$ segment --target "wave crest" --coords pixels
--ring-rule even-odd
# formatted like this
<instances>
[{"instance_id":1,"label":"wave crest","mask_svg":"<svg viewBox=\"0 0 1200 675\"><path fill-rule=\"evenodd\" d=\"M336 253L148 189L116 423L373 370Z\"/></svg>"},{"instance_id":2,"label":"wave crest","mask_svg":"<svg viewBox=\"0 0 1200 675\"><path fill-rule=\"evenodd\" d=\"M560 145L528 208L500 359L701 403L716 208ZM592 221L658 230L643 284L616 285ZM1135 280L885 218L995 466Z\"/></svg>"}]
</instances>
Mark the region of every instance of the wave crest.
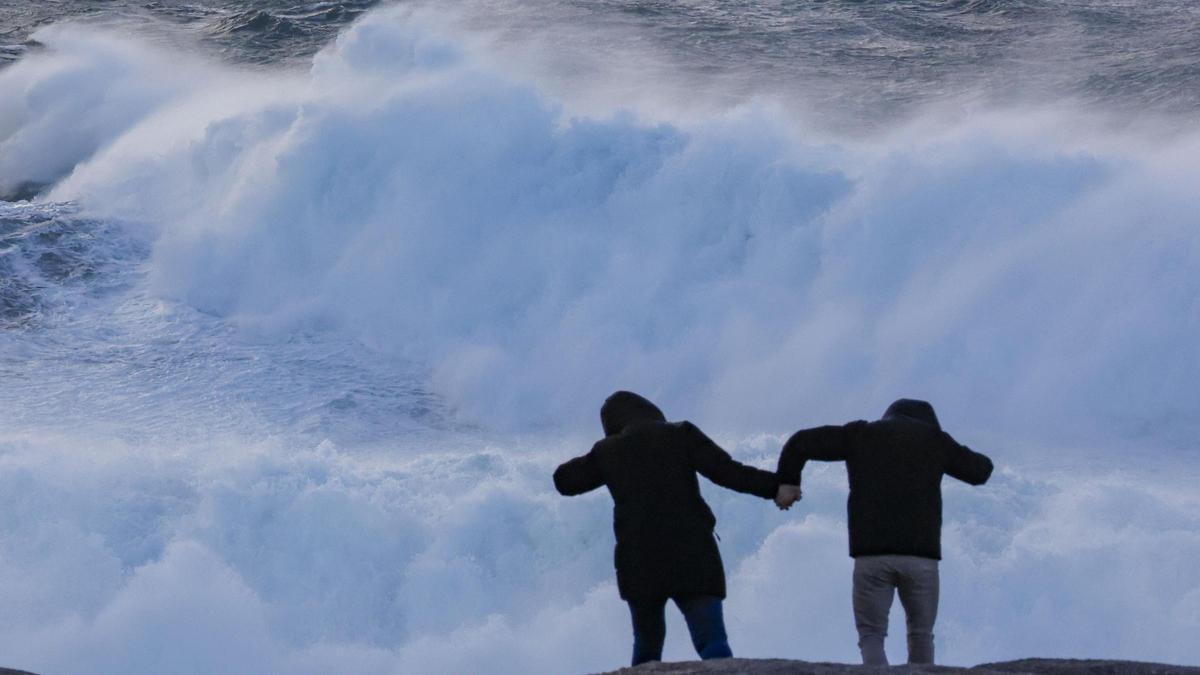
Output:
<instances>
[{"instance_id":1,"label":"wave crest","mask_svg":"<svg viewBox=\"0 0 1200 675\"><path fill-rule=\"evenodd\" d=\"M113 123L39 174L43 179L70 170L52 196L159 226L150 272L157 292L268 332L307 327L344 331L375 347L428 362L434 384L467 417L506 427L588 419L596 402L616 387L640 388L675 410L694 411L725 424L774 427L861 415L898 395L921 395L943 403L949 416L997 432L1018 428L1063 440L1153 437L1181 445L1196 428L1198 357L1194 343L1197 254L1196 135L1175 135L1166 142L1108 133L1068 112L1000 113L946 123L932 118L874 142L826 138L794 122L784 111L756 105L698 121L651 121L632 111L602 118L573 118L534 84L507 75L428 15L395 8L368 14L317 57L309 74L269 80L223 68L183 82L154 58L121 58L101 74ZM69 57L73 50L110 48L63 30L53 51L0 73L0 86L93 78L98 67ZM23 178L17 158L50 145L54 115L15 121L11 114L0 162L6 179ZM55 109L76 110L88 102L87 88L41 97Z\"/></svg>"}]
</instances>

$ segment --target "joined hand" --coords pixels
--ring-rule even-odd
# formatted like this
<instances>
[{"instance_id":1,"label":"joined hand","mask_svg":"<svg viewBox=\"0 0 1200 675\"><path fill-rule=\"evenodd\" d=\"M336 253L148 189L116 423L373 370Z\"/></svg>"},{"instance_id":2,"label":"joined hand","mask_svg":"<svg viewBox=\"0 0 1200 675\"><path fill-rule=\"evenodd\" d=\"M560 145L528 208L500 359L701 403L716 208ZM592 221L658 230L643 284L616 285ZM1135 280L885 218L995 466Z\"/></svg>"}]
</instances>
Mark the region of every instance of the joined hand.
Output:
<instances>
[{"instance_id":1,"label":"joined hand","mask_svg":"<svg viewBox=\"0 0 1200 675\"><path fill-rule=\"evenodd\" d=\"M775 503L780 510L787 510L797 501L801 498L801 491L799 485L791 485L781 484L774 499Z\"/></svg>"}]
</instances>

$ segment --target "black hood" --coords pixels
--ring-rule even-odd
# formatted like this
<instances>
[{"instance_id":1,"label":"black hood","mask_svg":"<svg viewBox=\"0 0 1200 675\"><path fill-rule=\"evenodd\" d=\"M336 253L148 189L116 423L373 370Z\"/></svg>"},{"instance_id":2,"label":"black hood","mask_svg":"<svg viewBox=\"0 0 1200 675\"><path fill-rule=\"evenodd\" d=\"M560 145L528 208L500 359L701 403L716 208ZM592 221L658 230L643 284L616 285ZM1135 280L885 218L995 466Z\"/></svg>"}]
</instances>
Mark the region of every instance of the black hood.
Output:
<instances>
[{"instance_id":1,"label":"black hood","mask_svg":"<svg viewBox=\"0 0 1200 675\"><path fill-rule=\"evenodd\" d=\"M932 426L937 429L941 429L938 419L931 404L925 401L910 399L899 399L891 404L884 413L883 418L886 419L894 417L906 417Z\"/></svg>"},{"instance_id":2,"label":"black hood","mask_svg":"<svg viewBox=\"0 0 1200 675\"><path fill-rule=\"evenodd\" d=\"M632 423L642 421L652 421L665 422L666 418L658 407L645 398L635 393L627 391L618 391L607 398L600 411L602 425L606 436L612 436L620 433Z\"/></svg>"}]
</instances>

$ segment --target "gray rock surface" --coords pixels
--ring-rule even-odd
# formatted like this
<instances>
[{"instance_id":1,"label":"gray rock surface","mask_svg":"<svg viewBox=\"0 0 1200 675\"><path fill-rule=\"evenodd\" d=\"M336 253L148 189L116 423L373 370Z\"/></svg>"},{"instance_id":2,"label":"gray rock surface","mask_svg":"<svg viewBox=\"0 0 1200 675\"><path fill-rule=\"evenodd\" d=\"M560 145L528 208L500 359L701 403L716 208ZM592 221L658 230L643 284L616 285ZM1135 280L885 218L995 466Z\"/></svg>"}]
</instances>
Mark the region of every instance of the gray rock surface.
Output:
<instances>
[{"instance_id":1,"label":"gray rock surface","mask_svg":"<svg viewBox=\"0 0 1200 675\"><path fill-rule=\"evenodd\" d=\"M28 671L0 667L0 675L37 675Z\"/></svg>"},{"instance_id":2,"label":"gray rock surface","mask_svg":"<svg viewBox=\"0 0 1200 675\"><path fill-rule=\"evenodd\" d=\"M817 663L780 659L734 659L723 660L649 663L633 668L625 668L605 675L615 675L849 675L883 673L890 675L949 673L963 673L967 675L989 675L1012 674L1047 675L1200 675L1200 667L1193 667L1139 662L1104 660L1027 659L1007 662L983 664L969 668L942 666L916 666L902 665L885 668L833 663Z\"/></svg>"},{"instance_id":3,"label":"gray rock surface","mask_svg":"<svg viewBox=\"0 0 1200 675\"><path fill-rule=\"evenodd\" d=\"M971 670L975 672L983 670L1005 673L1030 673L1038 675L1141 675L1200 674L1200 667L1128 661L1106 660L1024 659L1018 661L984 664Z\"/></svg>"}]
</instances>

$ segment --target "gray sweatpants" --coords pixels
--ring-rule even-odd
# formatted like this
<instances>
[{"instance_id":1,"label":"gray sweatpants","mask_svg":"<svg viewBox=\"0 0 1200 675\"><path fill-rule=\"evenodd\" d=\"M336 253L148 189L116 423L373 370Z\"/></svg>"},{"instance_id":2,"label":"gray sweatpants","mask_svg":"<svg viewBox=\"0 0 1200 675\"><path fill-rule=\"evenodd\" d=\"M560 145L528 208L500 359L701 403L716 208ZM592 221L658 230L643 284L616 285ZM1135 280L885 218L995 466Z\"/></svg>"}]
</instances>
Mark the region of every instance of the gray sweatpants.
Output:
<instances>
[{"instance_id":1,"label":"gray sweatpants","mask_svg":"<svg viewBox=\"0 0 1200 675\"><path fill-rule=\"evenodd\" d=\"M853 580L853 605L860 649L864 665L888 665L883 643L887 633L888 618L894 595L898 591L907 619L908 663L934 663L933 627L936 619L939 593L939 566L937 560L913 556L898 555L858 556L855 560Z\"/></svg>"}]
</instances>

